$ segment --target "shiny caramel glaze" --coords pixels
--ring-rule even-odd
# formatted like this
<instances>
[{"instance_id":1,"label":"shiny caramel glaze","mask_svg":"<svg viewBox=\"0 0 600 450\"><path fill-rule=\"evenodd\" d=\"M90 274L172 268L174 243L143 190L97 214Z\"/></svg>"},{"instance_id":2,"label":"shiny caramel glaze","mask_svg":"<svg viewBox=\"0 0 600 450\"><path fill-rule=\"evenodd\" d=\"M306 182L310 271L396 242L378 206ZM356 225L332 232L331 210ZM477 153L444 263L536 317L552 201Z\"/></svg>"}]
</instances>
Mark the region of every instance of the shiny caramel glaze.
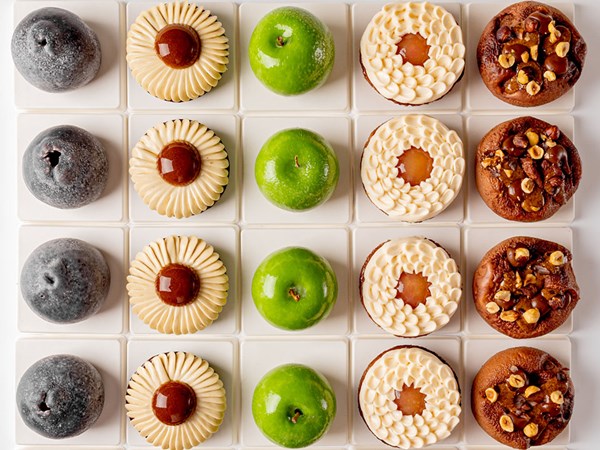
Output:
<instances>
[{"instance_id":1,"label":"shiny caramel glaze","mask_svg":"<svg viewBox=\"0 0 600 450\"><path fill-rule=\"evenodd\" d=\"M398 169L398 177L403 179L412 186L417 185L426 180L430 177L433 166L433 158L424 150L420 148L411 147L406 150L398 157L398 161L396 166Z\"/></svg>"},{"instance_id":2,"label":"shiny caramel glaze","mask_svg":"<svg viewBox=\"0 0 600 450\"><path fill-rule=\"evenodd\" d=\"M160 30L155 39L154 45L155 51L159 58L168 66L175 69L183 69L192 66L199 58L201 50L201 42L197 32L190 25L174 24L169 24Z\"/></svg>"},{"instance_id":3,"label":"shiny caramel glaze","mask_svg":"<svg viewBox=\"0 0 600 450\"><path fill-rule=\"evenodd\" d=\"M180 264L170 264L160 269L155 281L155 286L157 294L162 301L168 305L173 306L183 306L192 302L197 298L200 287L200 280L195 270L187 266Z\"/></svg>"},{"instance_id":4,"label":"shiny caramel glaze","mask_svg":"<svg viewBox=\"0 0 600 450\"><path fill-rule=\"evenodd\" d=\"M427 43L426 39L418 33L408 33L403 35L397 44L397 54L401 56L404 62L408 62L416 66L423 66L425 62L429 59L429 55L428 55L430 47Z\"/></svg>"},{"instance_id":5,"label":"shiny caramel glaze","mask_svg":"<svg viewBox=\"0 0 600 450\"><path fill-rule=\"evenodd\" d=\"M395 398L393 400L396 405L398 410L401 411L403 415L417 415L422 414L426 407L425 395L421 391L420 389L416 388L412 385L408 386L404 385L400 391L394 391Z\"/></svg>"},{"instance_id":6,"label":"shiny caramel glaze","mask_svg":"<svg viewBox=\"0 0 600 450\"><path fill-rule=\"evenodd\" d=\"M201 160L198 150L191 144L184 141L175 141L166 145L159 154L157 160L157 169L161 177L168 183L175 186L185 186L193 182L199 176L201 168Z\"/></svg>"},{"instance_id":7,"label":"shiny caramel glaze","mask_svg":"<svg viewBox=\"0 0 600 450\"><path fill-rule=\"evenodd\" d=\"M152 409L154 414L159 421L170 426L175 426L184 423L195 411L197 404L197 398L193 389L185 383L177 381L168 381L160 386L155 392L152 399Z\"/></svg>"},{"instance_id":8,"label":"shiny caramel glaze","mask_svg":"<svg viewBox=\"0 0 600 450\"><path fill-rule=\"evenodd\" d=\"M399 278L398 284L396 287L396 298L401 300L406 304L408 304L415 308L420 304L425 304L427 297L431 296L430 289L431 283L428 282L426 277L419 273L414 274L412 273L403 272Z\"/></svg>"}]
</instances>

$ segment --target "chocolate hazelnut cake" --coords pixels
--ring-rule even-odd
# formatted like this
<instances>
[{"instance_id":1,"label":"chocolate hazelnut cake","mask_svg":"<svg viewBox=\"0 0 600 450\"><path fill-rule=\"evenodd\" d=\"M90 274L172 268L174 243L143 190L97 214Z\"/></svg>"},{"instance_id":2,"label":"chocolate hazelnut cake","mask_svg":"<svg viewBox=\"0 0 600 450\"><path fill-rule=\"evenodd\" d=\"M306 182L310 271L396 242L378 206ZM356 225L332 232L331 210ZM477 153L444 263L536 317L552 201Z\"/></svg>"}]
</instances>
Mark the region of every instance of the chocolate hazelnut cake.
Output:
<instances>
[{"instance_id":1,"label":"chocolate hazelnut cake","mask_svg":"<svg viewBox=\"0 0 600 450\"><path fill-rule=\"evenodd\" d=\"M586 54L586 43L571 21L558 8L532 1L524 1L509 6L496 15L486 26L480 38L477 50L477 57L480 73L484 83L494 96L512 105L525 107L542 105L557 99L570 89L578 80L582 71Z\"/></svg>"},{"instance_id":2,"label":"chocolate hazelnut cake","mask_svg":"<svg viewBox=\"0 0 600 450\"><path fill-rule=\"evenodd\" d=\"M572 254L568 249L554 242L531 237L518 236L504 240L488 251L481 260L473 276L473 295L477 311L488 324L498 331L513 338L532 338L546 334L563 324L569 316L579 300L579 290L571 264Z\"/></svg>"},{"instance_id":3,"label":"chocolate hazelnut cake","mask_svg":"<svg viewBox=\"0 0 600 450\"><path fill-rule=\"evenodd\" d=\"M358 394L359 412L370 431L380 440L390 446L404 449L419 448L436 443L447 438L460 421L461 407L461 392L456 375L450 366L435 354L427 349L415 346L397 346L378 355L366 368L359 383Z\"/></svg>"},{"instance_id":4,"label":"chocolate hazelnut cake","mask_svg":"<svg viewBox=\"0 0 600 450\"><path fill-rule=\"evenodd\" d=\"M126 58L134 78L140 86L154 96L163 100L178 102L188 101L199 97L216 87L223 73L227 70L229 50L229 43L222 25L211 12L196 4L178 1L169 3L161 3L141 13L130 28L127 37L126 50L127 54Z\"/></svg>"},{"instance_id":5,"label":"chocolate hazelnut cake","mask_svg":"<svg viewBox=\"0 0 600 450\"><path fill-rule=\"evenodd\" d=\"M397 2L385 5L372 19L363 33L360 43L360 62L365 79L383 97L393 102L404 105L423 105L439 99L448 93L461 77L465 66L465 48L461 29L452 15L442 7L428 2Z\"/></svg>"},{"instance_id":6,"label":"chocolate hazelnut cake","mask_svg":"<svg viewBox=\"0 0 600 450\"><path fill-rule=\"evenodd\" d=\"M162 449L175 450L190 449L199 445L217 432L224 418L226 407L226 394L221 379L207 361L193 354L184 352L170 352L156 355L138 368L129 381L127 389L125 408L133 426L147 442Z\"/></svg>"},{"instance_id":7,"label":"chocolate hazelnut cake","mask_svg":"<svg viewBox=\"0 0 600 450\"><path fill-rule=\"evenodd\" d=\"M483 430L500 443L518 449L526 449L532 446L539 446L549 443L565 429L572 415L574 402L574 388L567 368L549 354L536 348L526 347L516 347L499 352L484 363L473 381L471 398L473 415Z\"/></svg>"},{"instance_id":8,"label":"chocolate hazelnut cake","mask_svg":"<svg viewBox=\"0 0 600 450\"><path fill-rule=\"evenodd\" d=\"M127 289L132 310L147 325L161 333L174 334L190 334L204 329L217 319L227 300L229 280L225 266L213 247L201 239L193 236L171 236L151 243L142 250L131 264L127 281Z\"/></svg>"},{"instance_id":9,"label":"chocolate hazelnut cake","mask_svg":"<svg viewBox=\"0 0 600 450\"><path fill-rule=\"evenodd\" d=\"M386 241L375 248L367 258L360 273L359 288L361 302L370 318L382 329L396 336L409 337L416 337L429 334L446 325L458 308L462 294L460 274L456 263L443 248L431 240L420 237L407 237Z\"/></svg>"},{"instance_id":10,"label":"chocolate hazelnut cake","mask_svg":"<svg viewBox=\"0 0 600 450\"><path fill-rule=\"evenodd\" d=\"M144 202L153 210L166 217L187 218L201 213L215 204L221 197L229 181L229 161L227 152L219 136L206 126L194 120L178 119L162 123L149 130L132 149L129 165L129 171L134 187Z\"/></svg>"},{"instance_id":11,"label":"chocolate hazelnut cake","mask_svg":"<svg viewBox=\"0 0 600 450\"><path fill-rule=\"evenodd\" d=\"M582 166L578 151L568 137L556 126L539 119L531 117L521 117L498 124L483 137L478 146L475 157L475 179L477 188L482 198L489 208L503 218L514 221L531 222L547 219L556 213L573 195L577 189L582 175Z\"/></svg>"}]
</instances>

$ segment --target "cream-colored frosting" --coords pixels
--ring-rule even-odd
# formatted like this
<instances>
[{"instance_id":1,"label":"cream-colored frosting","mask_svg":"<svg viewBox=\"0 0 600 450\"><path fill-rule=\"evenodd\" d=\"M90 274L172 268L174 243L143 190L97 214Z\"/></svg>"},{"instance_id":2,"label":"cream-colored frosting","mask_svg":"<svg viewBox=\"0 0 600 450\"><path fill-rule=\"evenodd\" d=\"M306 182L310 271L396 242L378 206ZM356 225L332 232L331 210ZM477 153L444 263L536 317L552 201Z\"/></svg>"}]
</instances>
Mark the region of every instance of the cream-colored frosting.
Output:
<instances>
[{"instance_id":1,"label":"cream-colored frosting","mask_svg":"<svg viewBox=\"0 0 600 450\"><path fill-rule=\"evenodd\" d=\"M126 410L133 426L147 442L162 449L177 450L190 449L205 441L218 430L223 420L226 408L225 388L217 373L209 366L208 362L190 353L178 352L170 352L157 355L148 361L133 374L129 382L126 398ZM169 426L159 421L154 414L152 408L152 401L154 393L161 385L170 381L178 381L187 384L195 392L197 401L194 413L181 425Z\"/></svg>"},{"instance_id":2,"label":"cream-colored frosting","mask_svg":"<svg viewBox=\"0 0 600 450\"><path fill-rule=\"evenodd\" d=\"M456 378L451 368L430 352L416 347L403 347L389 350L379 357L365 372L363 381L359 389L359 406L364 420L375 436L389 445L405 449L418 448L435 443L448 437L459 422L461 410L461 396ZM422 414L410 415L403 415L394 402L396 391L402 391L403 387L411 385L425 395L425 408Z\"/></svg>"},{"instance_id":3,"label":"cream-colored frosting","mask_svg":"<svg viewBox=\"0 0 600 450\"><path fill-rule=\"evenodd\" d=\"M414 337L428 334L446 325L457 309L462 295L460 274L455 261L448 255L444 249L426 238L418 237L406 237L388 241L381 245L370 257L362 273L361 296L364 307L373 321L383 329L397 336ZM414 274L422 274L430 284L429 290L431 295L427 297L426 301L414 308L396 296L399 279L403 272Z\"/></svg>"},{"instance_id":4,"label":"cream-colored frosting","mask_svg":"<svg viewBox=\"0 0 600 450\"><path fill-rule=\"evenodd\" d=\"M190 334L204 329L217 319L227 300L229 284L225 266L212 246L203 240L193 236L171 236L151 243L142 250L131 264L128 277L127 289L133 312L145 323L152 328L162 333L173 334ZM188 304L177 306L168 305L161 300L156 292L155 281L160 270L169 264L182 264L194 270L199 278L200 286L197 298Z\"/></svg>"},{"instance_id":5,"label":"cream-colored frosting","mask_svg":"<svg viewBox=\"0 0 600 450\"><path fill-rule=\"evenodd\" d=\"M162 123L149 130L132 149L129 170L135 189L148 206L162 215L179 218L188 217L201 213L214 204L220 197L229 181L228 176L229 161L227 153L219 137L213 131L197 121L185 119L183 120L174 120ZM200 155L201 167L198 177L190 184L183 186L172 185L163 180L157 168L158 157L163 148L174 141L184 141L193 145Z\"/></svg>"},{"instance_id":6,"label":"cream-colored frosting","mask_svg":"<svg viewBox=\"0 0 600 450\"><path fill-rule=\"evenodd\" d=\"M410 222L419 222L435 216L444 210L458 195L462 184L465 167L463 152L463 143L456 132L447 128L442 122L425 115L404 115L389 120L376 129L364 148L361 163L361 178L366 194L374 205L391 217ZM433 160L433 166L429 178L414 186L399 177L397 165L399 156L412 147L419 148L427 152Z\"/></svg>"},{"instance_id":7,"label":"cream-colored frosting","mask_svg":"<svg viewBox=\"0 0 600 450\"><path fill-rule=\"evenodd\" d=\"M465 64L465 46L463 42L462 31L451 14L440 6L425 2L388 3L372 19L365 30L360 42L360 58L368 79L378 92L386 98L402 104L420 105L437 100L447 93L462 74ZM400 54L397 54L397 44L403 35L408 33L419 34L425 39L430 47L428 53L429 59L421 66L405 62Z\"/></svg>"},{"instance_id":8,"label":"cream-colored frosting","mask_svg":"<svg viewBox=\"0 0 600 450\"><path fill-rule=\"evenodd\" d=\"M129 30L126 44L127 60L133 76L140 85L153 96L166 100L177 102L192 100L208 92L217 85L222 75L227 69L229 49L228 39L222 25L210 11L194 4L178 1L157 5L141 13ZM171 24L189 25L197 32L201 43L200 58L191 66L180 69L171 68L164 63L156 53L154 46L156 37L162 28Z\"/></svg>"}]
</instances>

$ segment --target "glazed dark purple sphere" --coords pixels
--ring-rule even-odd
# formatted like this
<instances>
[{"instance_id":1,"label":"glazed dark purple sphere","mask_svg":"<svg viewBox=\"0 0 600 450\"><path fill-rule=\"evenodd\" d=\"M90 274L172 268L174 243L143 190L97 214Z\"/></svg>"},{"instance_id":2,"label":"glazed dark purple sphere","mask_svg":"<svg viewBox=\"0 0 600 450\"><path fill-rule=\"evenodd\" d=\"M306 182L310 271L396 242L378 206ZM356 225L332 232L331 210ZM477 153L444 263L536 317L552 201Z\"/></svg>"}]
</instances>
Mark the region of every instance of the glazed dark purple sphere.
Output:
<instances>
[{"instance_id":1,"label":"glazed dark purple sphere","mask_svg":"<svg viewBox=\"0 0 600 450\"><path fill-rule=\"evenodd\" d=\"M19 382L16 396L17 406L22 419L29 428L42 436L53 439L61 439L77 436L91 427L97 420L101 414L104 403L104 388L101 375L93 365L81 358L71 355L52 355L36 362L24 373Z\"/></svg>"},{"instance_id":2,"label":"glazed dark purple sphere","mask_svg":"<svg viewBox=\"0 0 600 450\"><path fill-rule=\"evenodd\" d=\"M51 206L62 209L72 209L84 206L98 199L104 190L108 180L108 161L106 153L100 141L94 136L85 130L75 126L62 125L47 129L36 136L27 148L23 156L22 171L23 179L30 192L39 200Z\"/></svg>"},{"instance_id":3,"label":"glazed dark purple sphere","mask_svg":"<svg viewBox=\"0 0 600 450\"><path fill-rule=\"evenodd\" d=\"M105 302L110 286L110 270L105 258L99 250L85 242L77 239L63 238L49 241L39 246L30 254L23 267L20 278L20 286L23 298L30 308L44 320L54 323L73 323L82 321L96 313Z\"/></svg>"},{"instance_id":4,"label":"glazed dark purple sphere","mask_svg":"<svg viewBox=\"0 0 600 450\"><path fill-rule=\"evenodd\" d=\"M11 43L12 58L17 69L28 82L39 89L49 92L62 92L76 89L87 84L96 76L101 64L101 49L97 35L88 25L72 12L60 8L48 7L36 10L25 17L14 30Z\"/></svg>"}]
</instances>

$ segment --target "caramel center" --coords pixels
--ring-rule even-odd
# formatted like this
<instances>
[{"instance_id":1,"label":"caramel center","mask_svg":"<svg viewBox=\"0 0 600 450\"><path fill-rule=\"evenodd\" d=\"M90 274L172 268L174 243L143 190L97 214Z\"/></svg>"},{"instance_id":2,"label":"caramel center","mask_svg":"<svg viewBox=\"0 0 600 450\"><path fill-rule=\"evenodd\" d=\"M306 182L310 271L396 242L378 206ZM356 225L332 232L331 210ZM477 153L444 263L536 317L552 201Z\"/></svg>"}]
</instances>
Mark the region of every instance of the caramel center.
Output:
<instances>
[{"instance_id":1,"label":"caramel center","mask_svg":"<svg viewBox=\"0 0 600 450\"><path fill-rule=\"evenodd\" d=\"M427 40L419 34L409 33L402 36L397 44L397 52L402 58L404 62L408 62L414 65L422 66L429 58L428 54L430 47L427 43Z\"/></svg>"},{"instance_id":2,"label":"caramel center","mask_svg":"<svg viewBox=\"0 0 600 450\"><path fill-rule=\"evenodd\" d=\"M401 300L406 304L408 304L415 308L420 304L425 304L427 297L431 295L430 290L431 283L428 282L426 277L419 273L415 274L403 272L400 276L396 290L396 298Z\"/></svg>"},{"instance_id":3,"label":"caramel center","mask_svg":"<svg viewBox=\"0 0 600 450\"><path fill-rule=\"evenodd\" d=\"M187 25L175 24L170 24L161 29L155 38L154 47L156 53L166 66L176 69L183 69L192 65L199 59L201 48L201 41L195 29Z\"/></svg>"},{"instance_id":4,"label":"caramel center","mask_svg":"<svg viewBox=\"0 0 600 450\"><path fill-rule=\"evenodd\" d=\"M160 270L156 278L155 285L156 291L160 299L169 306L183 306L195 300L198 294L200 287L200 281L198 276L192 268L181 264L169 264Z\"/></svg>"},{"instance_id":5,"label":"caramel center","mask_svg":"<svg viewBox=\"0 0 600 450\"><path fill-rule=\"evenodd\" d=\"M425 398L427 397L420 390L411 385L410 386L404 385L401 391L396 390L394 402L396 405L398 410L404 415L415 415L422 414L426 406Z\"/></svg>"},{"instance_id":6,"label":"caramel center","mask_svg":"<svg viewBox=\"0 0 600 450\"><path fill-rule=\"evenodd\" d=\"M430 177L433 166L433 159L429 154L429 153L419 148L411 147L410 149L406 150L398 157L398 161L396 166L398 169L398 177L401 178L412 186L417 185L426 180Z\"/></svg>"},{"instance_id":7,"label":"caramel center","mask_svg":"<svg viewBox=\"0 0 600 450\"><path fill-rule=\"evenodd\" d=\"M190 143L183 141L175 141L168 144L163 148L158 156L157 165L160 176L168 183L175 186L184 186L190 184L198 177L201 167L201 161L200 156L196 148Z\"/></svg>"},{"instance_id":8,"label":"caramel center","mask_svg":"<svg viewBox=\"0 0 600 450\"><path fill-rule=\"evenodd\" d=\"M152 400L152 409L154 414L159 421L169 426L179 425L185 422L195 411L197 403L196 395L193 389L185 383L177 381L168 381L160 386L154 393Z\"/></svg>"}]
</instances>

